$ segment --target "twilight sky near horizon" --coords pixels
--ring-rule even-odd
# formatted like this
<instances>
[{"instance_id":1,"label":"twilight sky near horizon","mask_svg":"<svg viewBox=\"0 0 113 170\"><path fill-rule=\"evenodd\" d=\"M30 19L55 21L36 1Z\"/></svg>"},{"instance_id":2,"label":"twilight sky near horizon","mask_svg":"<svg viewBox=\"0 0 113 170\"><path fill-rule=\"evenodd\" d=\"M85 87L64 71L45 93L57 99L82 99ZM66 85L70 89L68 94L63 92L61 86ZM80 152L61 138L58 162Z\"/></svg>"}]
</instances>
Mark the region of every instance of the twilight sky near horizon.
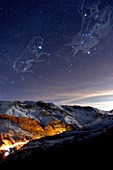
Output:
<instances>
[{"instance_id":1,"label":"twilight sky near horizon","mask_svg":"<svg viewBox=\"0 0 113 170\"><path fill-rule=\"evenodd\" d=\"M107 110L113 109L113 26L113 1L111 0L65 0L21 0L17 1L13 0L0 0L0 20L1 24L0 29L0 100L18 100L22 101L26 100L35 101L42 100L46 102L53 102L57 104L82 105L89 105L100 109Z\"/></svg>"}]
</instances>

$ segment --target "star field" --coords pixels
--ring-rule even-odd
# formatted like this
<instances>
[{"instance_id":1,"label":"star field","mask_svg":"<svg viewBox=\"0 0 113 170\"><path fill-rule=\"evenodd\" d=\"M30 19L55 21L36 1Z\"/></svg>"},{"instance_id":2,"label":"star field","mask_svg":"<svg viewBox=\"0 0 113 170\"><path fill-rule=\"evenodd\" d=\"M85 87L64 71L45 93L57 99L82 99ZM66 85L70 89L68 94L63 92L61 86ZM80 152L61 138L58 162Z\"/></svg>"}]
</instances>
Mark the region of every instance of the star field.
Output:
<instances>
[{"instance_id":1,"label":"star field","mask_svg":"<svg viewBox=\"0 0 113 170\"><path fill-rule=\"evenodd\" d=\"M97 0L87 0L83 1L75 0L62 0L56 1L38 0L22 0L18 1L12 0L0 0L0 19L1 23L0 30L0 100L18 100L22 101L26 100L30 100L34 101L43 100L47 102L53 102L57 104L61 104L90 105L105 110L113 109L113 30L112 26L113 22L113 4L112 0L100 0L99 5ZM103 19L99 18L101 13ZM91 4L95 4L96 8ZM104 38L101 37L106 34ZM103 10L104 12L99 12Z\"/></svg>"}]
</instances>

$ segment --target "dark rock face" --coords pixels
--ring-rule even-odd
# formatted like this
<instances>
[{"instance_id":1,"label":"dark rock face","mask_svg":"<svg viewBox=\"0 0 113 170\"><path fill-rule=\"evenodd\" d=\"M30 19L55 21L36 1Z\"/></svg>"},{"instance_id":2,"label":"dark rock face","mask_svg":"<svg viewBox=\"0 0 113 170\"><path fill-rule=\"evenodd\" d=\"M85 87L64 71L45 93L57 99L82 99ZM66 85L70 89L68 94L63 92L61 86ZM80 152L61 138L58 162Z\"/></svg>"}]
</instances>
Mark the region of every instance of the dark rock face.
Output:
<instances>
[{"instance_id":1,"label":"dark rock face","mask_svg":"<svg viewBox=\"0 0 113 170\"><path fill-rule=\"evenodd\" d=\"M29 168L29 166L38 168L41 167L41 169L45 168L49 169L58 168L58 169L62 167L65 168L71 168L75 167L91 169L96 168L104 168L105 165L109 168L112 164L112 156L113 150L112 146L113 140L113 128L112 128L104 133L103 133L97 137L91 139L87 139L82 141L77 141L75 136L72 136L72 134L65 134L65 132L61 135L57 135L49 137L45 137L38 140L33 141L25 145L19 150L12 154L8 157L2 162L0 167L4 169L9 169L9 166L11 169L20 168ZM48 146L45 145L50 142L50 143L55 141L56 140L56 144L55 142L54 145L48 147ZM61 140L63 141L62 145L61 143L57 143L58 141L57 140ZM39 147L39 143L43 145L43 146Z\"/></svg>"}]
</instances>

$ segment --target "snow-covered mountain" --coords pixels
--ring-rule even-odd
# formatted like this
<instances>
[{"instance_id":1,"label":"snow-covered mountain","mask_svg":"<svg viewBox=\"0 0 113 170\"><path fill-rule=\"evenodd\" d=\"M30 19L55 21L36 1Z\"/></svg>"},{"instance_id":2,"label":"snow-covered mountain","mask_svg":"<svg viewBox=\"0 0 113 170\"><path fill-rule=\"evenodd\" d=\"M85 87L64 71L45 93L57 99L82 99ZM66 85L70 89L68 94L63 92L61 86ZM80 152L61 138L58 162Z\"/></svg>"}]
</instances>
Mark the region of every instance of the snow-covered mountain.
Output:
<instances>
[{"instance_id":1,"label":"snow-covered mountain","mask_svg":"<svg viewBox=\"0 0 113 170\"><path fill-rule=\"evenodd\" d=\"M67 105L63 105L59 106L53 103L46 103L42 101L35 102L31 101L19 102L21 101L0 101L0 144L1 164L8 162L12 162L30 160L35 156L35 162L36 160L36 155L40 153L40 156L43 152L49 154L56 150L61 156L63 152L63 158L67 152L69 153L75 150L76 153L80 158L81 156L80 152L82 147L82 151L87 152L87 151L83 149L88 147L94 152L94 148L90 147L90 143L95 141L96 145L100 143L110 137L107 136L111 136L113 127L113 110L109 111L105 111L95 108L88 106L84 106L86 107L75 105L71 106ZM4 155L9 154L8 157ZM81 146L85 146L84 148Z\"/></svg>"}]
</instances>

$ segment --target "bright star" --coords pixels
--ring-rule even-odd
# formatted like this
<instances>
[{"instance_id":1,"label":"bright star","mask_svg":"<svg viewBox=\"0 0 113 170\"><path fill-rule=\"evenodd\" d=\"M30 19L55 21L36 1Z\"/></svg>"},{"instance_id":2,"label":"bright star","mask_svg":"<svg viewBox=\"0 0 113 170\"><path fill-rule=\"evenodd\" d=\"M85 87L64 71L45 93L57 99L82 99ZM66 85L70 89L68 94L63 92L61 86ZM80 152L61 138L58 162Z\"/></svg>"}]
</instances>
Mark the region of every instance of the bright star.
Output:
<instances>
[{"instance_id":1,"label":"bright star","mask_svg":"<svg viewBox=\"0 0 113 170\"><path fill-rule=\"evenodd\" d=\"M37 47L40 49L42 49L42 46Z\"/></svg>"}]
</instances>

